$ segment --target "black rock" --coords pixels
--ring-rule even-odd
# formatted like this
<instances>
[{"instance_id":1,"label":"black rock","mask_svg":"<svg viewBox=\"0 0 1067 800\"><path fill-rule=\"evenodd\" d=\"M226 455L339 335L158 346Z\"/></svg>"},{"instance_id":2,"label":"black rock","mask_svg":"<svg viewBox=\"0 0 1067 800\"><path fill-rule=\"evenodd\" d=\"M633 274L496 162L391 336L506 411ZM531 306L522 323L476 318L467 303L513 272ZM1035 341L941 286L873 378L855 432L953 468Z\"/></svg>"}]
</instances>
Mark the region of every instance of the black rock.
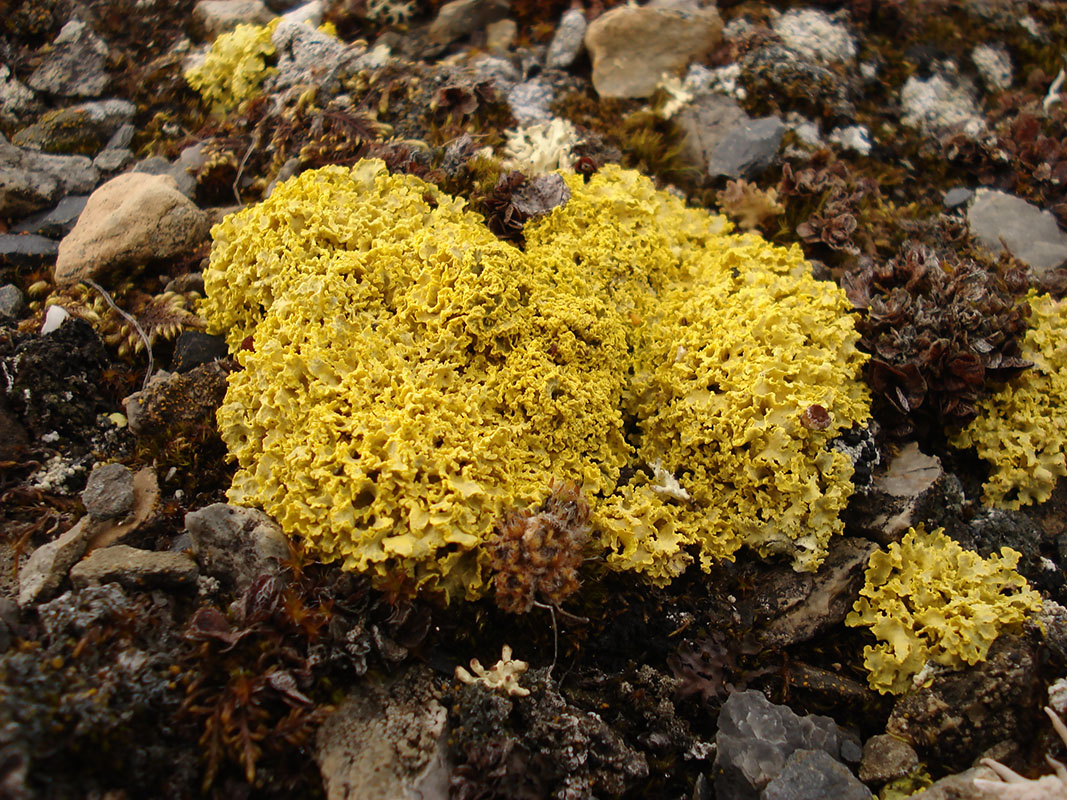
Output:
<instances>
[{"instance_id":1,"label":"black rock","mask_svg":"<svg viewBox=\"0 0 1067 800\"><path fill-rule=\"evenodd\" d=\"M60 240L71 231L76 223L88 199L88 195L73 195L63 198L53 209L38 213L21 221L11 229L13 233L34 234Z\"/></svg>"},{"instance_id":2,"label":"black rock","mask_svg":"<svg viewBox=\"0 0 1067 800\"><path fill-rule=\"evenodd\" d=\"M226 357L229 352L227 344L223 338L198 331L184 331L176 340L173 362L173 371L180 373L185 373L197 367Z\"/></svg>"},{"instance_id":3,"label":"black rock","mask_svg":"<svg viewBox=\"0 0 1067 800\"><path fill-rule=\"evenodd\" d=\"M58 241L34 234L0 234L0 265L19 267L37 267L55 260L58 250Z\"/></svg>"}]
</instances>

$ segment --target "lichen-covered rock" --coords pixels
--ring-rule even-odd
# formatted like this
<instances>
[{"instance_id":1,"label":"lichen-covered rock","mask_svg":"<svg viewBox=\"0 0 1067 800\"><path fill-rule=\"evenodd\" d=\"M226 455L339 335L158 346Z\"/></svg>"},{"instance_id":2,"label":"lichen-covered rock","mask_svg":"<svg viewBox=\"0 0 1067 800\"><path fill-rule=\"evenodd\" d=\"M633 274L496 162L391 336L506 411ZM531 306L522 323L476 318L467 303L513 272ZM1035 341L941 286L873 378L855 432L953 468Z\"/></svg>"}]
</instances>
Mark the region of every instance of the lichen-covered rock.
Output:
<instances>
[{"instance_id":1,"label":"lichen-covered rock","mask_svg":"<svg viewBox=\"0 0 1067 800\"><path fill-rule=\"evenodd\" d=\"M1028 614L1041 609L1041 598L1015 570L1021 554L1006 547L986 559L963 548L939 529L928 532L921 525L907 533L901 541L871 556L864 586L845 624L870 627L880 643L863 649L871 687L882 693L900 694L928 680L934 673L929 666L957 669L983 661L1000 633L1018 629Z\"/></svg>"},{"instance_id":2,"label":"lichen-covered rock","mask_svg":"<svg viewBox=\"0 0 1067 800\"><path fill-rule=\"evenodd\" d=\"M978 418L949 437L951 443L959 448L974 447L981 457L992 464L994 470L984 485L983 501L997 507L1015 509L1049 499L1058 479L1067 474L1067 317L1067 302L1031 292L1029 299L1031 311L1030 326L1022 347L1022 357L1035 365L1006 384L1002 390L980 402Z\"/></svg>"},{"instance_id":3,"label":"lichen-covered rock","mask_svg":"<svg viewBox=\"0 0 1067 800\"><path fill-rule=\"evenodd\" d=\"M270 38L281 21L279 17L265 25L238 24L231 32L220 35L213 43L203 62L186 71L185 77L190 86L199 92L205 101L217 112L225 112L235 107L245 100L259 93L263 82L277 70L267 65L267 59L275 54L275 47Z\"/></svg>"},{"instance_id":4,"label":"lichen-covered rock","mask_svg":"<svg viewBox=\"0 0 1067 800\"><path fill-rule=\"evenodd\" d=\"M841 290L813 279L799 250L775 248L755 236L730 236L726 221L692 209L636 174L607 166L589 181L564 175L571 199L525 227L525 252L497 239L461 202L410 176L389 176L380 161L311 171L280 185L266 202L227 218L217 226L202 311L212 330L225 334L244 369L232 374L219 428L239 467L228 496L234 503L260 506L325 558L382 577L398 570L420 584L474 597L486 590L487 541L503 512L543 502L554 478L576 483L592 506L593 546L607 552L607 564L665 582L686 567L694 544L705 567L748 544L763 553L785 552L799 569L816 569L852 488L850 458L826 445L868 414L866 391L856 378L863 362ZM826 427L807 427L805 412L816 407L826 413ZM627 440L628 426L643 434Z\"/></svg>"}]
</instances>

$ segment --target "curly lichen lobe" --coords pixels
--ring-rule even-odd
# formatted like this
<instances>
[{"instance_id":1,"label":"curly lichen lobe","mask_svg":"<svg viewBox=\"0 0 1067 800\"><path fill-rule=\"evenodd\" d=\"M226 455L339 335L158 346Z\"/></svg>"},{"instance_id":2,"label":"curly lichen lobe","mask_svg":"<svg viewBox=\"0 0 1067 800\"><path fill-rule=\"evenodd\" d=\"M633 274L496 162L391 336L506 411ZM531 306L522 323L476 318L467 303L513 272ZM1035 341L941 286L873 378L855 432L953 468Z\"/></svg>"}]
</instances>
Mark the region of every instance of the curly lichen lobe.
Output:
<instances>
[{"instance_id":1,"label":"curly lichen lobe","mask_svg":"<svg viewBox=\"0 0 1067 800\"><path fill-rule=\"evenodd\" d=\"M216 225L202 313L213 331L224 333L244 369L233 374L218 423L238 469L230 493L231 501L262 507L327 559L383 577L399 571L424 586L474 598L489 586L487 544L503 512L544 502L554 480L574 483L591 506L590 548L604 553L608 564L665 583L698 557L705 568L747 544L763 553L784 552L800 570L817 568L851 491L851 462L826 444L869 415L868 396L858 377L863 361L840 289L814 280L799 250L777 248L752 235L734 236L723 218L689 207L636 173L608 166L587 182L568 174L569 202L525 226L525 251L496 238L463 203L413 176L389 175L381 161L364 161L351 168L316 169L280 185L267 200ZM804 425L804 412L815 404L830 420L823 428Z\"/></svg>"},{"instance_id":2,"label":"curly lichen lobe","mask_svg":"<svg viewBox=\"0 0 1067 800\"><path fill-rule=\"evenodd\" d=\"M900 694L921 683L930 672L929 664L955 670L985 660L992 644L1001 633L1018 628L1028 615L1041 607L1041 597L1015 569L1021 554L1006 547L984 559L976 553L963 548L939 528L928 532L922 525L908 531L901 541L871 556L864 586L846 621L847 626L867 626L880 642L863 650L870 686L881 693Z\"/></svg>"},{"instance_id":3,"label":"curly lichen lobe","mask_svg":"<svg viewBox=\"0 0 1067 800\"><path fill-rule=\"evenodd\" d=\"M1010 381L998 392L979 403L977 419L950 436L951 444L961 448L974 447L980 457L992 465L991 475L984 485L983 501L996 507L1018 509L1025 505L1044 502L1050 498L1059 478L1067 475L1067 326L1067 302L1031 291L1028 297L1031 312L1029 329L1022 347L1022 358L1033 363L1033 367Z\"/></svg>"}]
</instances>

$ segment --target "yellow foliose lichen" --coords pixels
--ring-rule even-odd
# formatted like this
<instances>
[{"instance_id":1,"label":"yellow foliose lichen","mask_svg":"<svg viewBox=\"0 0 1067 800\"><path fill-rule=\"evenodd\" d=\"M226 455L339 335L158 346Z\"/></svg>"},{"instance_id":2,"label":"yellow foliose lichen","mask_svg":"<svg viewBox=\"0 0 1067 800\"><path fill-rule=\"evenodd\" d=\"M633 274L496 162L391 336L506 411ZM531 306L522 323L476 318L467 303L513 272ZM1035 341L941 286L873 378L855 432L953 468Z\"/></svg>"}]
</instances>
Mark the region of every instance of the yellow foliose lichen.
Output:
<instances>
[{"instance_id":1,"label":"yellow foliose lichen","mask_svg":"<svg viewBox=\"0 0 1067 800\"><path fill-rule=\"evenodd\" d=\"M984 487L983 501L996 507L1015 509L1049 499L1058 479L1067 474L1067 303L1031 291L1029 298L1031 313L1029 330L1022 346L1022 357L1033 362L1034 366L1009 382L1003 389L978 404L979 416L968 425L950 436L950 443L959 448L974 447L979 455L994 467Z\"/></svg>"},{"instance_id":2,"label":"yellow foliose lichen","mask_svg":"<svg viewBox=\"0 0 1067 800\"><path fill-rule=\"evenodd\" d=\"M880 644L863 648L870 686L881 693L901 694L918 683L930 663L953 669L984 661L993 642L1003 632L1018 627L1029 613L1041 608L1041 598L1015 570L1021 554L1007 547L985 559L973 551L966 550L939 529L927 532L922 525L908 531L902 541L872 555L866 571L866 582L845 623L850 626L869 626Z\"/></svg>"},{"instance_id":3,"label":"yellow foliose lichen","mask_svg":"<svg viewBox=\"0 0 1067 800\"><path fill-rule=\"evenodd\" d=\"M232 32L222 34L215 39L203 62L185 73L186 80L216 112L226 112L259 93L262 83L277 70L268 66L266 59L275 53L272 36L281 18L276 18L266 25L239 24Z\"/></svg>"},{"instance_id":4,"label":"yellow foliose lichen","mask_svg":"<svg viewBox=\"0 0 1067 800\"><path fill-rule=\"evenodd\" d=\"M238 468L229 495L233 502L262 507L324 558L384 578L401 575L416 584L474 598L488 587L486 543L503 512L543 501L554 479L576 483L592 506L593 540L610 565L666 583L698 556L705 567L748 544L763 552L785 552L801 570L818 567L852 487L848 458L826 447L833 437L868 417L867 396L857 376L863 362L840 289L812 279L799 251L777 248L754 236L734 237L723 219L686 206L635 173L607 166L589 181L565 175L571 195L567 203L525 227L526 250L498 240L461 201L414 177L388 174L380 161L364 161L351 168L327 167L280 184L268 199L217 224L201 312L213 331L225 334L243 369L233 373L218 424ZM824 411L816 427L803 424L812 405Z\"/></svg>"}]
</instances>

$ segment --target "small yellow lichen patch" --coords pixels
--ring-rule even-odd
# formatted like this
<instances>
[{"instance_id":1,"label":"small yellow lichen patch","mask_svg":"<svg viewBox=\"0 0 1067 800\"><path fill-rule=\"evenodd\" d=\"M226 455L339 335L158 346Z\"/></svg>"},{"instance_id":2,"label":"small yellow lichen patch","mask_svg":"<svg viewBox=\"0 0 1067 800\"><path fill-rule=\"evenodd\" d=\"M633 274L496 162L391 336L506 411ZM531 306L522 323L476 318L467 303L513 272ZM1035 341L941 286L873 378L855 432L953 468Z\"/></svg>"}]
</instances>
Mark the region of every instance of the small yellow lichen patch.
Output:
<instances>
[{"instance_id":1,"label":"small yellow lichen patch","mask_svg":"<svg viewBox=\"0 0 1067 800\"><path fill-rule=\"evenodd\" d=\"M921 525L907 533L902 541L872 555L866 573L866 583L845 623L850 626L868 626L880 643L863 649L871 687L880 692L898 694L908 690L929 662L953 669L984 661L993 642L1003 632L1019 625L1029 613L1041 608L1041 598L1015 570L1021 554L1007 547L986 559L963 548L939 529L928 532Z\"/></svg>"},{"instance_id":2,"label":"small yellow lichen patch","mask_svg":"<svg viewBox=\"0 0 1067 800\"><path fill-rule=\"evenodd\" d=\"M277 18L264 26L240 24L231 32L220 35L214 42L203 63L187 71L185 77L190 86L200 92L204 100L217 112L225 112L234 108L247 99L258 94L263 81L276 71L267 65L266 59L276 53L271 37L281 18Z\"/></svg>"},{"instance_id":3,"label":"small yellow lichen patch","mask_svg":"<svg viewBox=\"0 0 1067 800\"><path fill-rule=\"evenodd\" d=\"M979 403L979 415L973 422L950 437L951 444L959 448L975 447L979 455L993 466L993 471L984 487L984 501L997 507L1017 509L1024 505L1043 502L1050 497L1058 479L1067 474L1067 303L1032 291L1028 299L1031 307L1030 327L1022 347L1022 357L1033 362L1034 366L1007 384L1001 391Z\"/></svg>"}]
</instances>

